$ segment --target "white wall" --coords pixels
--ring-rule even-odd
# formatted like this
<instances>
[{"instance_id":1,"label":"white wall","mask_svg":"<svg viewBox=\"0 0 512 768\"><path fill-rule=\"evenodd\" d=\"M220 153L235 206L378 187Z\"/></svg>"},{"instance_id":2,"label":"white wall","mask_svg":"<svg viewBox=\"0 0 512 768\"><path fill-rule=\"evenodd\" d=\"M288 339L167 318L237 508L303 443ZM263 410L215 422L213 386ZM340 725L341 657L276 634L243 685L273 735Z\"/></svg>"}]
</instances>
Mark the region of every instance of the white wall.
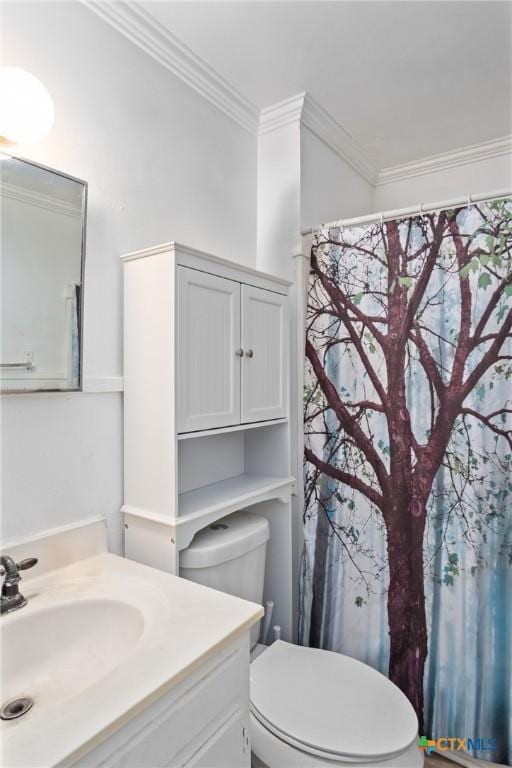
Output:
<instances>
[{"instance_id":1,"label":"white wall","mask_svg":"<svg viewBox=\"0 0 512 768\"><path fill-rule=\"evenodd\" d=\"M89 181L89 205L85 286L84 379L122 376L122 310L120 253L173 239L248 264L256 263L256 138L245 131L78 2L22 2L3 5L3 63L28 69L43 81L54 98L57 119L51 135L37 147L19 147L15 153ZM122 394L82 394L70 395L8 395L2 397L3 498L2 540L13 540L101 513L110 518L112 547L120 548L121 534L119 511L122 500Z\"/></svg>"},{"instance_id":2,"label":"white wall","mask_svg":"<svg viewBox=\"0 0 512 768\"><path fill-rule=\"evenodd\" d=\"M300 250L300 219L301 187L300 166L301 160L300 137L301 127L298 120L294 122L259 136L258 145L257 235L257 264L260 269L291 280L293 276L292 255Z\"/></svg>"},{"instance_id":3,"label":"white wall","mask_svg":"<svg viewBox=\"0 0 512 768\"><path fill-rule=\"evenodd\" d=\"M508 156L500 156L436 171L376 186L373 207L373 211L388 210L416 205L422 202L426 203L446 200L470 194L492 192L506 189L510 190L512 186L512 158Z\"/></svg>"},{"instance_id":4,"label":"white wall","mask_svg":"<svg viewBox=\"0 0 512 768\"><path fill-rule=\"evenodd\" d=\"M2 543L25 539L37 533L98 515L109 516L111 526L110 539L113 549L119 549L121 544L121 530L118 512L122 495L121 457L122 443L122 399L119 393L106 393L99 395L76 393L48 394L5 395L2 404Z\"/></svg>"},{"instance_id":5,"label":"white wall","mask_svg":"<svg viewBox=\"0 0 512 768\"><path fill-rule=\"evenodd\" d=\"M303 124L297 120L260 136L258 144L258 235L257 262L259 268L293 280L293 266L291 256L300 252L301 248L300 230L333 220L366 214L372 211L374 188L342 158Z\"/></svg>"},{"instance_id":6,"label":"white wall","mask_svg":"<svg viewBox=\"0 0 512 768\"><path fill-rule=\"evenodd\" d=\"M301 136L301 229L311 228L323 223L366 214L373 209L373 186L367 181L343 159L306 127L302 125Z\"/></svg>"}]
</instances>

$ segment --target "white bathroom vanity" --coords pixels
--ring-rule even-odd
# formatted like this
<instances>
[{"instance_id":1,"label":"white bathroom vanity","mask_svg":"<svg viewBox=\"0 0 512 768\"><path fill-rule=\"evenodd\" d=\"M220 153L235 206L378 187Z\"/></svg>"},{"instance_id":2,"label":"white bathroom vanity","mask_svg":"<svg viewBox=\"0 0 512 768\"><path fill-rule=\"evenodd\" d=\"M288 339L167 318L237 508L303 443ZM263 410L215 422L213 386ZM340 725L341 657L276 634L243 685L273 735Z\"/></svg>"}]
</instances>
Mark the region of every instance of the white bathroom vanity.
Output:
<instances>
[{"instance_id":1,"label":"white bathroom vanity","mask_svg":"<svg viewBox=\"0 0 512 768\"><path fill-rule=\"evenodd\" d=\"M197 768L245 768L250 767L249 720L249 628L262 617L261 607L106 552L103 521L55 536L58 541L36 540L25 549L39 558L41 575L23 579L23 590L28 605L2 618L2 702L26 695L34 701L31 709L20 718L1 722L1 764L10 768L25 766L135 767L193 766ZM26 552L13 551L14 557L22 557ZM70 559L80 553L81 559Z\"/></svg>"}]
</instances>

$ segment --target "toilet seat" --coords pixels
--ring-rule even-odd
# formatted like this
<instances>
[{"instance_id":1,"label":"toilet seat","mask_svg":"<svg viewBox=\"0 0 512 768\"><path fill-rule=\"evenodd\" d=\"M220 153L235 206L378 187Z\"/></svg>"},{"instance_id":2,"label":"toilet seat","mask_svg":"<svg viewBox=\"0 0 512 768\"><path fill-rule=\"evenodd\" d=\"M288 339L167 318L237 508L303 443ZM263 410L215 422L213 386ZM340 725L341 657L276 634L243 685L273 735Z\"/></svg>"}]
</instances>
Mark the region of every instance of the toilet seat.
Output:
<instances>
[{"instance_id":1,"label":"toilet seat","mask_svg":"<svg viewBox=\"0 0 512 768\"><path fill-rule=\"evenodd\" d=\"M251 712L250 719L251 745L252 755L251 764L253 768L406 768L424 768L424 752L418 748L416 741L403 753L383 761L357 762L338 759L334 760L315 756L291 746L277 737L261 724Z\"/></svg>"},{"instance_id":2,"label":"toilet seat","mask_svg":"<svg viewBox=\"0 0 512 768\"><path fill-rule=\"evenodd\" d=\"M328 651L303 647L277 641L251 664L251 712L261 725L281 740L304 753L328 760L341 762L364 763L385 761L408 750L417 740L417 719L413 708L403 693L384 676L367 665L352 658Z\"/></svg>"}]
</instances>

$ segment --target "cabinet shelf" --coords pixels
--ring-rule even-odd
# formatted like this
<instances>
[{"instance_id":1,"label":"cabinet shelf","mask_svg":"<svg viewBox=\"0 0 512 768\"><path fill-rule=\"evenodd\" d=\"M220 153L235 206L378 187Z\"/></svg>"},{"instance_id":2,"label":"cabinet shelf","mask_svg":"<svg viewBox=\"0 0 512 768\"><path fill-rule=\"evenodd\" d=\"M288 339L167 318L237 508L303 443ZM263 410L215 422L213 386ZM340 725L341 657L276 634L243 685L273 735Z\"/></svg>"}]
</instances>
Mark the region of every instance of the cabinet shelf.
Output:
<instances>
[{"instance_id":1,"label":"cabinet shelf","mask_svg":"<svg viewBox=\"0 0 512 768\"><path fill-rule=\"evenodd\" d=\"M274 425L287 423L287 417L282 418L257 422L247 423L232 426L215 428L208 430L204 430L192 432L180 433L177 437L178 441L189 440L187 439L198 438L216 435L249 430L267 427Z\"/></svg>"},{"instance_id":2,"label":"cabinet shelf","mask_svg":"<svg viewBox=\"0 0 512 768\"><path fill-rule=\"evenodd\" d=\"M231 513L255 504L273 499L281 499L284 503L289 500L294 480L292 477L276 477L252 474L243 474L178 495L179 516L173 522L175 528L176 542L179 551L189 545L194 535L204 527Z\"/></svg>"},{"instance_id":3,"label":"cabinet shelf","mask_svg":"<svg viewBox=\"0 0 512 768\"><path fill-rule=\"evenodd\" d=\"M251 505L275 496L280 496L277 492L289 486L293 481L292 477L277 478L269 476L253 474L242 474L193 490L178 495L178 521L191 520L218 513L222 516L238 509L246 505Z\"/></svg>"}]
</instances>

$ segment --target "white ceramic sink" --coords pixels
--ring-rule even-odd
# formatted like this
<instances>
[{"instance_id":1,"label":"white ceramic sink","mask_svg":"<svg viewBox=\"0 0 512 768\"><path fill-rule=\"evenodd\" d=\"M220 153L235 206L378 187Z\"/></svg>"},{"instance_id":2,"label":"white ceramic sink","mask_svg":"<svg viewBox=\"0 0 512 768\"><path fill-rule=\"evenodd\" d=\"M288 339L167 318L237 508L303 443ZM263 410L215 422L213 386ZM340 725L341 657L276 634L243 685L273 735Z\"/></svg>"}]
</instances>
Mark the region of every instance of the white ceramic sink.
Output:
<instances>
[{"instance_id":1,"label":"white ceramic sink","mask_svg":"<svg viewBox=\"0 0 512 768\"><path fill-rule=\"evenodd\" d=\"M69 766L182 679L221 647L253 624L262 614L261 607L110 554L102 553L31 579L23 579L19 587L29 602L24 607L0 618L1 659L0 704L17 697L27 696L33 698L33 707L19 719L0 721L1 765L11 768L18 766Z\"/></svg>"},{"instance_id":2,"label":"white ceramic sink","mask_svg":"<svg viewBox=\"0 0 512 768\"><path fill-rule=\"evenodd\" d=\"M3 701L25 694L29 695L41 706L49 706L63 703L70 697L89 687L120 663L139 641L144 629L144 618L139 609L127 603L110 599L83 598L74 602L62 603L31 612L21 610L16 617L12 614L2 631L1 665L2 697Z\"/></svg>"}]
</instances>

